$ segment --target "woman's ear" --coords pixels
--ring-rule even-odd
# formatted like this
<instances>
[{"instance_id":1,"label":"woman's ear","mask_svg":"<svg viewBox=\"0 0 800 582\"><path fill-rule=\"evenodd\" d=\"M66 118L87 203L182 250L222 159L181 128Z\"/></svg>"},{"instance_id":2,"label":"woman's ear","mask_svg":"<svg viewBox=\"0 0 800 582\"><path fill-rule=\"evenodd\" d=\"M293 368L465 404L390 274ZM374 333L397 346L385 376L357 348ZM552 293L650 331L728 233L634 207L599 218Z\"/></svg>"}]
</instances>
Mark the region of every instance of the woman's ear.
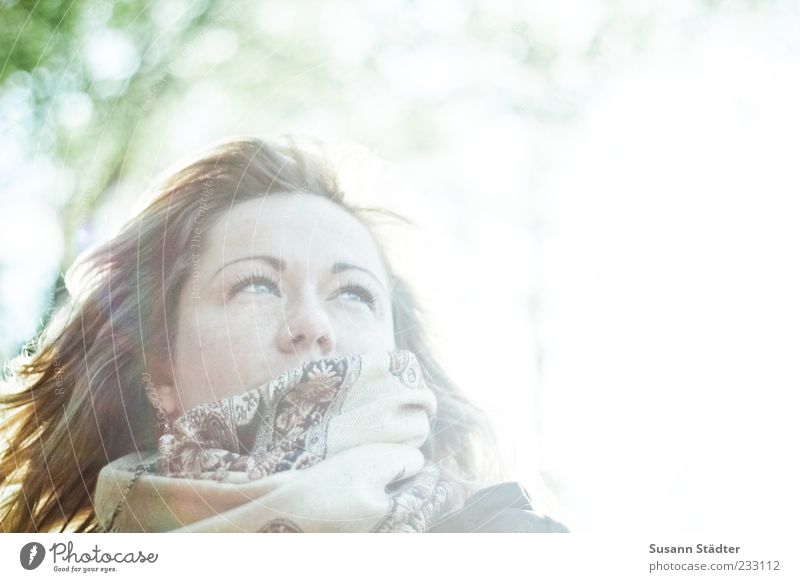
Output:
<instances>
[{"instance_id":1,"label":"woman's ear","mask_svg":"<svg viewBox=\"0 0 800 582\"><path fill-rule=\"evenodd\" d=\"M153 385L147 391L147 396L149 401L157 411L162 411L168 416L173 416L177 413L178 407L178 401L177 392L173 385Z\"/></svg>"}]
</instances>

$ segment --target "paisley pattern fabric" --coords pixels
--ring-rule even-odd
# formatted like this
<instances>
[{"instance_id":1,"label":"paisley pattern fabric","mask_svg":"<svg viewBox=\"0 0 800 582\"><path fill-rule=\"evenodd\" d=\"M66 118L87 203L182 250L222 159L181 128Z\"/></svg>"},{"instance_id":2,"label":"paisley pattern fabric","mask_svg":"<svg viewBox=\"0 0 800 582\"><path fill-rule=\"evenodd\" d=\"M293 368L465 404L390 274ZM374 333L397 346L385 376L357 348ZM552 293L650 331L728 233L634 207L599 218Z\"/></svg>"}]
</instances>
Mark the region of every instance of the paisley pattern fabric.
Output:
<instances>
[{"instance_id":1,"label":"paisley pattern fabric","mask_svg":"<svg viewBox=\"0 0 800 582\"><path fill-rule=\"evenodd\" d=\"M102 470L95 494L96 510L107 531L251 531L274 532L329 531L420 532L464 502L457 488L442 478L436 464L424 458L406 474L405 467L390 478L383 498L371 497L348 477L377 464L391 463L391 446L404 445L403 451L424 450L436 412L436 399L424 381L419 364L411 352L401 350L314 360L283 374L270 383L218 401L194 407L173 421L170 433L160 438L158 450L146 458L134 453L112 463Z\"/></svg>"}]
</instances>

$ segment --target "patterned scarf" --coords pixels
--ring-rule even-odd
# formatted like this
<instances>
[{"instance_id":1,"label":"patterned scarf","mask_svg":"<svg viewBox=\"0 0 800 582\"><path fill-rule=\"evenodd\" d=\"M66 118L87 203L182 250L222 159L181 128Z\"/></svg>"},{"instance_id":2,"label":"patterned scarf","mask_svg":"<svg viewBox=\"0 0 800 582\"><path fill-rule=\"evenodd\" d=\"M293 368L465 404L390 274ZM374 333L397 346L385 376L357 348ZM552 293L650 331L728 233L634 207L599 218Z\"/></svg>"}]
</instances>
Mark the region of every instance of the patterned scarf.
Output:
<instances>
[{"instance_id":1,"label":"patterned scarf","mask_svg":"<svg viewBox=\"0 0 800 582\"><path fill-rule=\"evenodd\" d=\"M435 521L462 507L465 493L441 476L438 466L423 455L436 411L436 398L423 379L419 364L411 352L398 350L315 360L285 373L268 384L224 399L192 408L172 423L170 433L160 438L158 451L145 455L132 453L102 468L93 499L98 518L107 531L201 531L278 532L286 531L425 532Z\"/></svg>"}]
</instances>

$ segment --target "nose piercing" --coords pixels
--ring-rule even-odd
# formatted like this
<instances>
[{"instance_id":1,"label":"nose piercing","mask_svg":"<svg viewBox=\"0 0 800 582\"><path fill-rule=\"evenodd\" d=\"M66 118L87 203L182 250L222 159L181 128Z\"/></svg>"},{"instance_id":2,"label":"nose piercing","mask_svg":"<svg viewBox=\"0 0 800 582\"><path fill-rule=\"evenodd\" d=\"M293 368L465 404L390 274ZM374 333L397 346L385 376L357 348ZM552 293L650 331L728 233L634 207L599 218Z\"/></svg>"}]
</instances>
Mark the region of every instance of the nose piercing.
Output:
<instances>
[{"instance_id":1,"label":"nose piercing","mask_svg":"<svg viewBox=\"0 0 800 582\"><path fill-rule=\"evenodd\" d=\"M287 323L287 331L292 342L294 342L295 338L295 337L292 332L289 325Z\"/></svg>"}]
</instances>

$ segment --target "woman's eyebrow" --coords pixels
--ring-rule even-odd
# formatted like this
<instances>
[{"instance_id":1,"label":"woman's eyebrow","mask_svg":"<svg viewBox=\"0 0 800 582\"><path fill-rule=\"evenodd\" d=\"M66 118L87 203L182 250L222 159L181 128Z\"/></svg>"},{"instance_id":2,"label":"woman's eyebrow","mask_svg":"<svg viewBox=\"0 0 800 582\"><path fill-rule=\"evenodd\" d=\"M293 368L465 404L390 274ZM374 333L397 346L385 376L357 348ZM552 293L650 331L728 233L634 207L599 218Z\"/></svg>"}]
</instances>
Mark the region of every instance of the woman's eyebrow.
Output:
<instances>
[{"instance_id":1,"label":"woman's eyebrow","mask_svg":"<svg viewBox=\"0 0 800 582\"><path fill-rule=\"evenodd\" d=\"M235 259L221 266L211 277L212 281L218 275L220 271L229 266L240 262L249 261L263 261L269 264L279 272L283 272L287 267L286 263L282 260L269 255L256 255ZM343 262L338 262L333 264L331 271L333 275L348 270L357 270L363 272L369 276L385 289L384 283L371 271L363 267L349 263Z\"/></svg>"}]
</instances>

